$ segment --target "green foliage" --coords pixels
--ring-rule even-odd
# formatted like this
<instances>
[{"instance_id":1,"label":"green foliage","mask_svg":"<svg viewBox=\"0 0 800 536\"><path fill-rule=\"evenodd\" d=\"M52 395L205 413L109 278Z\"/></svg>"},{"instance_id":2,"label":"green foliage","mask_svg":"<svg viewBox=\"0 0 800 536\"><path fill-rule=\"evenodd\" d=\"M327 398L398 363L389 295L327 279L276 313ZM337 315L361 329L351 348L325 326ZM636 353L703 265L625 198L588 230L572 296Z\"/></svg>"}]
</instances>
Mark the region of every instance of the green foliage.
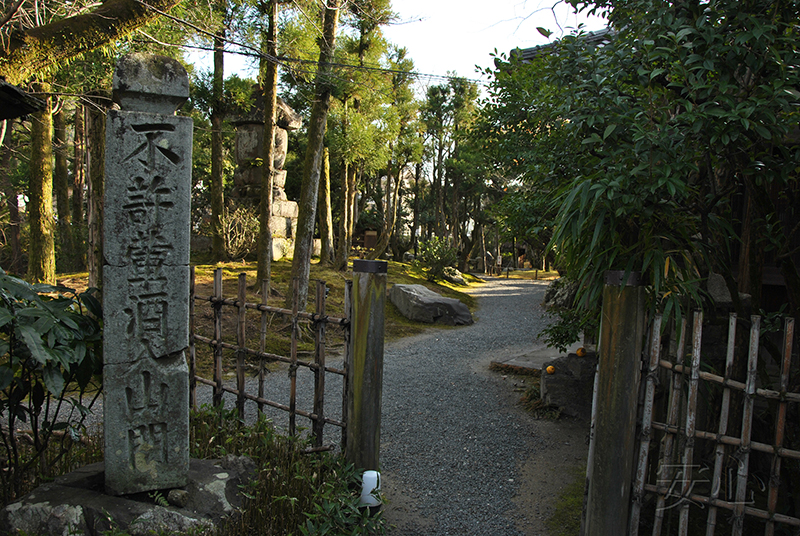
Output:
<instances>
[{"instance_id":1,"label":"green foliage","mask_svg":"<svg viewBox=\"0 0 800 536\"><path fill-rule=\"evenodd\" d=\"M79 294L67 288L40 284L31 285L0 270L0 407L0 416L8 421L0 434L6 465L0 475L4 504L18 496L37 473L49 475L54 466L82 436L84 420L99 392L93 381L102 367L101 350L100 305L92 290ZM25 438L32 448L21 444L17 429L24 424L27 429ZM94 393L87 402L83 399L92 389Z\"/></svg>"},{"instance_id":2,"label":"green foliage","mask_svg":"<svg viewBox=\"0 0 800 536\"><path fill-rule=\"evenodd\" d=\"M791 257L797 232L796 171L800 165L800 148L789 138L798 118L800 74L796 69L799 5L719 0L697 4L642 0L571 3L581 9L607 11L615 31L604 46L591 46L578 35L569 36L543 50L528 64L501 56L491 92L491 117L505 163L517 169L528 185L552 190L550 209L556 214L552 242L569 276L581 282L582 302L598 311L604 270L639 270L648 284L650 304L670 315L704 303L698 284L711 270L730 275L738 260L734 249L746 231L741 224L741 195L746 192L756 207L756 219L766 230L757 239L785 274L797 275ZM789 297L794 309L800 301L799 289L789 286Z\"/></svg>"},{"instance_id":3,"label":"green foliage","mask_svg":"<svg viewBox=\"0 0 800 536\"><path fill-rule=\"evenodd\" d=\"M450 245L447 239L433 236L429 240L420 242L419 247L419 253L414 263L424 271L428 280L433 281L440 280L444 278L446 268L455 266L457 258L455 249Z\"/></svg>"},{"instance_id":4,"label":"green foliage","mask_svg":"<svg viewBox=\"0 0 800 536\"><path fill-rule=\"evenodd\" d=\"M222 528L220 533L224 535L275 534L339 535L386 534L387 526L381 515L370 517L367 511L358 508L358 496L353 490L360 489L359 473L340 456L324 453L307 454L303 451L310 446L307 440L277 434L269 420L259 419L253 426L243 426L235 411L205 407L192 413L191 440L192 456L217 458L229 454L248 455L257 463L258 475L243 491L247 499L241 515Z\"/></svg>"},{"instance_id":5,"label":"green foliage","mask_svg":"<svg viewBox=\"0 0 800 536\"><path fill-rule=\"evenodd\" d=\"M579 340L582 333L594 333L598 327L597 324L597 316L594 311L582 308L570 308L556 311L552 322L547 327L543 328L538 337L544 339L548 346L556 348L559 352L564 353L570 345Z\"/></svg>"}]
</instances>

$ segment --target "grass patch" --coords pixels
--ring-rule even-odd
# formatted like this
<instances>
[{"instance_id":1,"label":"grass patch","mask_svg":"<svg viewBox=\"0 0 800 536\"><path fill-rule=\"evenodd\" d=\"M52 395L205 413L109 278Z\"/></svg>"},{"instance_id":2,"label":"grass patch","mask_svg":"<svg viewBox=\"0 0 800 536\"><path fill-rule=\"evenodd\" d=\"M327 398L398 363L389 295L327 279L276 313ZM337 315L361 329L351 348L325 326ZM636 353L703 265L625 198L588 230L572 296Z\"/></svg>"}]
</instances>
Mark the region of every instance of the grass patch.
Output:
<instances>
[{"instance_id":1,"label":"grass patch","mask_svg":"<svg viewBox=\"0 0 800 536\"><path fill-rule=\"evenodd\" d=\"M581 517L582 513L586 472L585 466L582 466L574 468L574 480L562 491L557 500L553 515L545 522L552 536L578 536L580 533Z\"/></svg>"}]
</instances>

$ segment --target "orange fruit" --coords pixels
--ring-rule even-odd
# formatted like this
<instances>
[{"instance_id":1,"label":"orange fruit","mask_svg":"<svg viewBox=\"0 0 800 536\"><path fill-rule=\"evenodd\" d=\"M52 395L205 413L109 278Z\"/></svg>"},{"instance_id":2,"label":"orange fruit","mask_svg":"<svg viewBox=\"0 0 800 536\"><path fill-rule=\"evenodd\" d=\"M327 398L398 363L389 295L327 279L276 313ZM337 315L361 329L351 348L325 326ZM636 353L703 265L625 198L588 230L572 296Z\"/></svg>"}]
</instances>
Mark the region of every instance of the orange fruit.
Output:
<instances>
[{"instance_id":1,"label":"orange fruit","mask_svg":"<svg viewBox=\"0 0 800 536\"><path fill-rule=\"evenodd\" d=\"M578 357L582 357L586 356L586 349L583 347L581 347L576 350L576 353Z\"/></svg>"},{"instance_id":2,"label":"orange fruit","mask_svg":"<svg viewBox=\"0 0 800 536\"><path fill-rule=\"evenodd\" d=\"M555 367L551 365L547 367L546 370L548 374L553 374L555 371Z\"/></svg>"}]
</instances>

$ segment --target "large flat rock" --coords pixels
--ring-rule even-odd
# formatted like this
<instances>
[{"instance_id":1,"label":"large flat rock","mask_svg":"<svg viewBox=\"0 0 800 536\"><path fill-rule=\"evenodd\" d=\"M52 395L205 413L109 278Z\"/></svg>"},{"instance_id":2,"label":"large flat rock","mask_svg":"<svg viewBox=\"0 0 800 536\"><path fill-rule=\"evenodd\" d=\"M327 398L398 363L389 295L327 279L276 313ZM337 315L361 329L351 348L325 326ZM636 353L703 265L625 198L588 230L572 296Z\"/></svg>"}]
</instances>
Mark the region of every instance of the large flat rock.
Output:
<instances>
[{"instance_id":1,"label":"large flat rock","mask_svg":"<svg viewBox=\"0 0 800 536\"><path fill-rule=\"evenodd\" d=\"M411 320L428 323L438 323L448 325L469 325L474 322L467 306L455 298L447 298L421 285L396 284L389 290L389 299L400 311L405 317Z\"/></svg>"},{"instance_id":2,"label":"large flat rock","mask_svg":"<svg viewBox=\"0 0 800 536\"><path fill-rule=\"evenodd\" d=\"M222 460L191 460L188 484L181 490L163 490L157 494L142 493L125 496L114 496L104 493L104 466L102 462L90 465L58 478L53 482L41 486L19 501L8 505L0 513L0 532L73 536L78 535L95 536L114 529L124 530L133 536L166 533L174 534L203 533L221 525L228 516L234 515L244 502L240 490L256 473L256 466L249 458L230 456Z\"/></svg>"}]
</instances>

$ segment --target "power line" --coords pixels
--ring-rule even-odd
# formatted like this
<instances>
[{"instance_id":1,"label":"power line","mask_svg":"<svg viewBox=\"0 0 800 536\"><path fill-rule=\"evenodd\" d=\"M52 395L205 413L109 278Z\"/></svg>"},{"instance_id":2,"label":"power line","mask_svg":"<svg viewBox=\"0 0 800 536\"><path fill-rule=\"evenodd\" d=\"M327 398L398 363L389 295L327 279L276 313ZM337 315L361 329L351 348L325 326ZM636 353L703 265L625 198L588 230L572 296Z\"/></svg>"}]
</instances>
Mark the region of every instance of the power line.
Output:
<instances>
[{"instance_id":1,"label":"power line","mask_svg":"<svg viewBox=\"0 0 800 536\"><path fill-rule=\"evenodd\" d=\"M331 62L322 65L371 72L379 72L389 74L402 74L419 79L424 78L431 80L447 81L459 79L482 85L487 85L485 81L478 79L471 79L459 76L441 75L411 71L406 71L375 66L348 64L337 62ZM291 70L287 63L320 65L318 61L283 56L277 57L266 54L247 44L225 38L224 42L239 47L244 51L226 51L226 53L247 56L262 59ZM212 33L184 19L172 15L142 2L148 8L174 21L184 25L207 37L219 38ZM196 46L175 45L209 51L213 51L213 48Z\"/></svg>"}]
</instances>

